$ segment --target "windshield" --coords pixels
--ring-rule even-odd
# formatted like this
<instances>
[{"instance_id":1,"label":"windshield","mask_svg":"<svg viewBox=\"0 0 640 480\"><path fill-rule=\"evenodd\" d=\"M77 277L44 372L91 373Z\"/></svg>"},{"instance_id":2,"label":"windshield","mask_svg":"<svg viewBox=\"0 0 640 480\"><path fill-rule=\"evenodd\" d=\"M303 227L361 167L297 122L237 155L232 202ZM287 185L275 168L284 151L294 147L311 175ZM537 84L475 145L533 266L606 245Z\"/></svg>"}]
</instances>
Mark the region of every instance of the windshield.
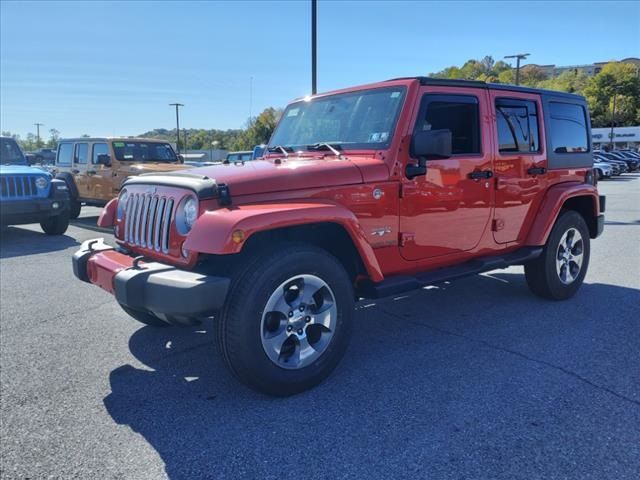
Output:
<instances>
[{"instance_id":1,"label":"windshield","mask_svg":"<svg viewBox=\"0 0 640 480\"><path fill-rule=\"evenodd\" d=\"M287 107L270 142L269 147L279 146L296 150L305 150L310 146L326 143L346 149L378 149L387 148L391 141L405 94L405 87L389 87L338 94L294 103Z\"/></svg>"},{"instance_id":2,"label":"windshield","mask_svg":"<svg viewBox=\"0 0 640 480\"><path fill-rule=\"evenodd\" d=\"M170 144L164 143L134 141L118 142L113 142L113 149L117 160L122 161L149 162L176 162L177 158Z\"/></svg>"},{"instance_id":3,"label":"windshield","mask_svg":"<svg viewBox=\"0 0 640 480\"><path fill-rule=\"evenodd\" d=\"M21 165L27 165L26 160L22 152L18 146L15 140L11 138L0 138L0 164Z\"/></svg>"}]
</instances>

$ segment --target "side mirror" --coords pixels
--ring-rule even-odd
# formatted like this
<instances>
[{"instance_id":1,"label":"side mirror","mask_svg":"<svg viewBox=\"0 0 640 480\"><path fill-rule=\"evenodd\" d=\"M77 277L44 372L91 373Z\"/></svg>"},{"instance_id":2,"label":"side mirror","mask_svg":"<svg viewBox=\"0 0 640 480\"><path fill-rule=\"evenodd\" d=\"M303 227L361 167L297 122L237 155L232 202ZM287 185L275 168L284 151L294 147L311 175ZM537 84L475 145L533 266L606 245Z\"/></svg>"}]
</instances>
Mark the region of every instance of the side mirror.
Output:
<instances>
[{"instance_id":1,"label":"side mirror","mask_svg":"<svg viewBox=\"0 0 640 480\"><path fill-rule=\"evenodd\" d=\"M97 163L108 167L111 166L111 160L110 155L106 154L99 154L97 159Z\"/></svg>"},{"instance_id":2,"label":"side mirror","mask_svg":"<svg viewBox=\"0 0 640 480\"><path fill-rule=\"evenodd\" d=\"M406 174L408 178L413 178L417 176L426 174L426 161L432 159L445 159L451 157L452 145L452 134L450 130L446 129L437 130L419 131L413 134L411 142L411 155L418 158L418 165L409 164L406 168Z\"/></svg>"},{"instance_id":3,"label":"side mirror","mask_svg":"<svg viewBox=\"0 0 640 480\"><path fill-rule=\"evenodd\" d=\"M177 157L179 163L184 164L184 156L182 154L178 154Z\"/></svg>"},{"instance_id":4,"label":"side mirror","mask_svg":"<svg viewBox=\"0 0 640 480\"><path fill-rule=\"evenodd\" d=\"M25 154L25 158L27 165L31 166L35 164L36 164L36 159L34 155L30 154Z\"/></svg>"}]
</instances>

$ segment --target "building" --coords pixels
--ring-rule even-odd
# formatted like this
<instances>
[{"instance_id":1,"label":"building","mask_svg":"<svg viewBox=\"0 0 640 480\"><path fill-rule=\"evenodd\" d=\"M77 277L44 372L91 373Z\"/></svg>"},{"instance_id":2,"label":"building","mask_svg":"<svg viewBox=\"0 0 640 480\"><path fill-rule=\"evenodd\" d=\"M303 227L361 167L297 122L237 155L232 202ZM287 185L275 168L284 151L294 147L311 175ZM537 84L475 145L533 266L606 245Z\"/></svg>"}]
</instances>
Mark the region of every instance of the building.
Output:
<instances>
[{"instance_id":1,"label":"building","mask_svg":"<svg viewBox=\"0 0 640 480\"><path fill-rule=\"evenodd\" d=\"M548 77L555 77L565 72L570 71L576 72L580 71L583 72L589 76L597 75L607 63L614 63L617 61L613 61L601 62L597 62L592 64L582 65L558 66L553 64L551 65L547 65L527 64L522 67L523 70L529 67L536 67L543 71ZM627 63L635 65L640 73L640 58L630 57L618 61L621 63Z\"/></svg>"},{"instance_id":2,"label":"building","mask_svg":"<svg viewBox=\"0 0 640 480\"><path fill-rule=\"evenodd\" d=\"M640 149L640 126L634 126L630 127L615 127L613 131L614 135L613 148L618 149L630 148L636 150ZM592 141L594 149L604 148L608 148L610 144L611 132L611 128L592 128Z\"/></svg>"}]
</instances>

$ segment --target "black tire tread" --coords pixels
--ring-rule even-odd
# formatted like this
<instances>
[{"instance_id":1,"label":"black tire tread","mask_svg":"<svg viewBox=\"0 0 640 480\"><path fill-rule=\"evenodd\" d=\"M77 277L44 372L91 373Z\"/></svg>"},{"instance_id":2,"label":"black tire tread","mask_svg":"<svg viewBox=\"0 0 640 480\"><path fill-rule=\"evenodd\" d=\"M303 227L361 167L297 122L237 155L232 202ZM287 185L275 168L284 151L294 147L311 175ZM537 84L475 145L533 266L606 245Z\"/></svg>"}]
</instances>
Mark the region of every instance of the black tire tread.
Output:
<instances>
[{"instance_id":1,"label":"black tire tread","mask_svg":"<svg viewBox=\"0 0 640 480\"><path fill-rule=\"evenodd\" d=\"M332 263L340 268L348 279L346 272L338 260L327 252L317 247L295 242L290 242L259 250L249 256L236 268L225 304L220 316L217 320L217 340L224 361L233 375L243 383L256 390L275 396L288 396L307 389L308 387L292 386L291 388L275 387L268 385L250 369L239 366L232 360L240 354L233 350L233 346L242 344L242 338L238 329L230 328L229 319L242 317L241 311L245 302L233 300L237 298L251 298L251 293L256 287L257 280L264 272L281 264L285 256L291 258L297 255L306 255L310 254L322 256L324 261ZM352 307L346 305L346 310ZM348 338L349 332L345 332Z\"/></svg>"}]
</instances>

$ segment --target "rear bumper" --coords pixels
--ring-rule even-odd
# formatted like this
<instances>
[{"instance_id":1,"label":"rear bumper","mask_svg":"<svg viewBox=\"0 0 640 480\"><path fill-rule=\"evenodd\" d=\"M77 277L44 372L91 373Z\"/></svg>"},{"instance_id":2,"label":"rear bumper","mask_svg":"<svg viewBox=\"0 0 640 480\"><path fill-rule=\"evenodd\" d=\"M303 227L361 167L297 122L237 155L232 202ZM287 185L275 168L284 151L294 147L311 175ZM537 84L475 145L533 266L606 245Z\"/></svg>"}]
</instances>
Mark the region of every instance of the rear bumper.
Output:
<instances>
[{"instance_id":1,"label":"rear bumper","mask_svg":"<svg viewBox=\"0 0 640 480\"><path fill-rule=\"evenodd\" d=\"M102 239L85 241L73 257L73 270L76 277L83 281L97 285L115 296L118 302L133 309L148 311L160 316L189 317L207 316L220 310L224 304L231 279L225 277L211 276L179 269L162 263L141 261L136 265L134 257L104 244Z\"/></svg>"},{"instance_id":2,"label":"rear bumper","mask_svg":"<svg viewBox=\"0 0 640 480\"><path fill-rule=\"evenodd\" d=\"M600 214L596 217L596 235L592 238L597 238L603 233L605 220L605 215L604 215L606 208L606 196L600 194L599 199L599 210Z\"/></svg>"}]
</instances>

